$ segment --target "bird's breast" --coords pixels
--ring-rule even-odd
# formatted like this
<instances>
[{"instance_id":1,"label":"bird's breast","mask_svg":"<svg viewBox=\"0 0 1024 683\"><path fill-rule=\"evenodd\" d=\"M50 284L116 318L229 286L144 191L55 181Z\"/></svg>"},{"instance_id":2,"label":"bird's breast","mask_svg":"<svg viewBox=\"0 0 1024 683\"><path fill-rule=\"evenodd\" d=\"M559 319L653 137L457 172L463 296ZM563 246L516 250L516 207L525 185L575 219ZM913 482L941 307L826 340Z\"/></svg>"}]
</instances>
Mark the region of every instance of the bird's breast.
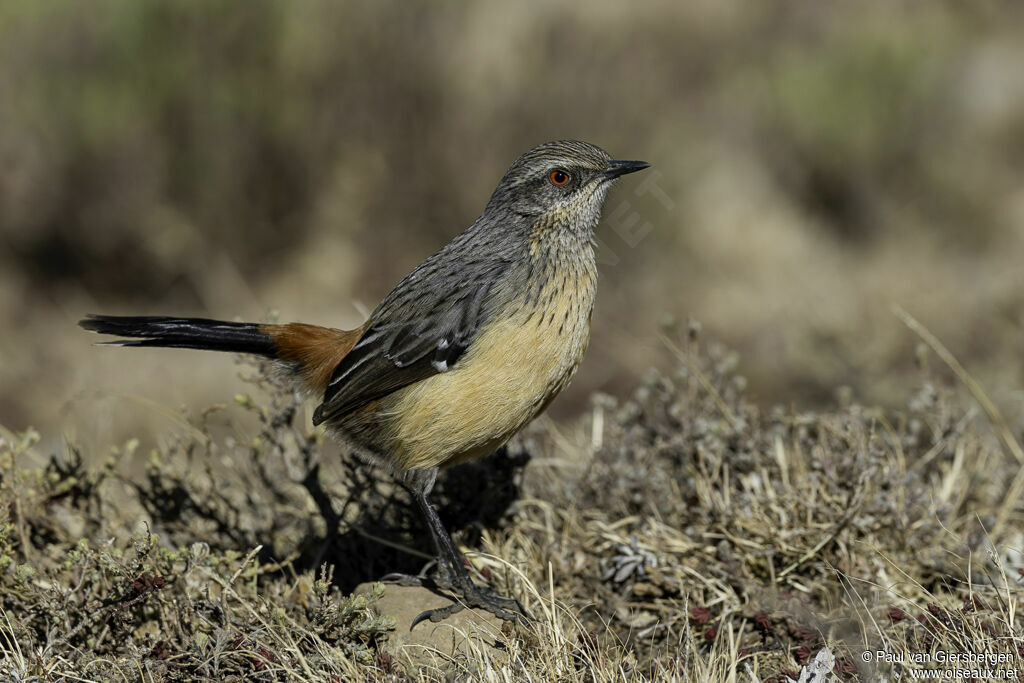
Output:
<instances>
[{"instance_id":1,"label":"bird's breast","mask_svg":"<svg viewBox=\"0 0 1024 683\"><path fill-rule=\"evenodd\" d=\"M400 392L389 411L394 416L392 454L401 469L452 464L491 452L529 422L568 384L580 363L587 346L596 287L596 276L593 268L560 268L528 283L480 329L467 352L452 369L421 381Z\"/></svg>"}]
</instances>

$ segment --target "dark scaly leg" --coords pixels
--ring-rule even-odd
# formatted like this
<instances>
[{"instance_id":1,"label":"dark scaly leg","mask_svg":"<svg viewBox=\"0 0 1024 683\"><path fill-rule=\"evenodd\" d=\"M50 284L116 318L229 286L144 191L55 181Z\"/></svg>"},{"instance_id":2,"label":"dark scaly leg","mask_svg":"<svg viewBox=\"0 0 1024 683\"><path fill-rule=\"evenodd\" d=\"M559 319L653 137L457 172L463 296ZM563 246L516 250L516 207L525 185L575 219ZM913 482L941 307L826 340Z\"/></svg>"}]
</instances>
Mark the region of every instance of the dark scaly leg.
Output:
<instances>
[{"instance_id":1,"label":"dark scaly leg","mask_svg":"<svg viewBox=\"0 0 1024 683\"><path fill-rule=\"evenodd\" d=\"M506 621L517 621L524 624L531 618L517 600L503 597L487 587L474 584L466 569L461 556L427 496L433 486L437 472L437 467L425 470L410 470L402 477L402 482L410 491L427 525L437 557L437 579L401 574L389 574L382 578L405 586L421 586L450 599L442 591L454 594L453 604L445 607L424 611L413 620L410 630L423 620L438 622L462 610L467 606L485 610Z\"/></svg>"}]
</instances>

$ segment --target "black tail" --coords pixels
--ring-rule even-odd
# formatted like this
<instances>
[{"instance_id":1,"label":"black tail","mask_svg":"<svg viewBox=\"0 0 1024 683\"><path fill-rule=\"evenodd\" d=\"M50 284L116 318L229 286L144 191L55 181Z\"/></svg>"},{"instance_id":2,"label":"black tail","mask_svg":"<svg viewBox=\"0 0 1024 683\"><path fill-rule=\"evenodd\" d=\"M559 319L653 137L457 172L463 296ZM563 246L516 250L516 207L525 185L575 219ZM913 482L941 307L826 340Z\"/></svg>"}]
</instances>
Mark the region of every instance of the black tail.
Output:
<instances>
[{"instance_id":1,"label":"black tail","mask_svg":"<svg viewBox=\"0 0 1024 683\"><path fill-rule=\"evenodd\" d=\"M85 329L100 333L133 338L103 343L111 345L126 346L183 348L257 354L273 357L276 353L276 347L271 337L261 330L261 324L223 321L198 318L177 318L158 316L123 316L89 315L78 324Z\"/></svg>"}]
</instances>

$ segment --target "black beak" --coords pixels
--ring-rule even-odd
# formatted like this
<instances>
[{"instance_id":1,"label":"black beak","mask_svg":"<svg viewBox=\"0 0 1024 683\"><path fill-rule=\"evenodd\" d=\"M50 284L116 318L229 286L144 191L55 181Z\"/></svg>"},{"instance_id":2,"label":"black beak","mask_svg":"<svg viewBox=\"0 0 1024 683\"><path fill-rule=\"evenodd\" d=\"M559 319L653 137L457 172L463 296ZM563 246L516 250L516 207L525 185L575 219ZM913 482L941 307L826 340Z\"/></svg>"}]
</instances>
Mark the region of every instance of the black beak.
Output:
<instances>
[{"instance_id":1,"label":"black beak","mask_svg":"<svg viewBox=\"0 0 1024 683\"><path fill-rule=\"evenodd\" d=\"M606 178L613 179L623 175L639 171L648 168L650 164L643 161L621 160L613 160L609 162L607 169L602 173Z\"/></svg>"}]
</instances>

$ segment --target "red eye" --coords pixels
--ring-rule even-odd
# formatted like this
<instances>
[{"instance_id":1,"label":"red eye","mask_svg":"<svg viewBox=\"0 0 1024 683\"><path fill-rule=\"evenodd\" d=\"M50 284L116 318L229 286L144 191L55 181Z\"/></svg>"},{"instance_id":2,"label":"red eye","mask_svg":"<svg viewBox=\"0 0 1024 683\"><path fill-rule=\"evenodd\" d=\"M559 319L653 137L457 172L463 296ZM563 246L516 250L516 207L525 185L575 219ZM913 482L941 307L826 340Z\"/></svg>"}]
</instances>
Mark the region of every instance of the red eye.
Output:
<instances>
[{"instance_id":1,"label":"red eye","mask_svg":"<svg viewBox=\"0 0 1024 683\"><path fill-rule=\"evenodd\" d=\"M570 178L569 174L561 170L554 170L549 175L549 180L557 186L564 186L568 182Z\"/></svg>"}]
</instances>

